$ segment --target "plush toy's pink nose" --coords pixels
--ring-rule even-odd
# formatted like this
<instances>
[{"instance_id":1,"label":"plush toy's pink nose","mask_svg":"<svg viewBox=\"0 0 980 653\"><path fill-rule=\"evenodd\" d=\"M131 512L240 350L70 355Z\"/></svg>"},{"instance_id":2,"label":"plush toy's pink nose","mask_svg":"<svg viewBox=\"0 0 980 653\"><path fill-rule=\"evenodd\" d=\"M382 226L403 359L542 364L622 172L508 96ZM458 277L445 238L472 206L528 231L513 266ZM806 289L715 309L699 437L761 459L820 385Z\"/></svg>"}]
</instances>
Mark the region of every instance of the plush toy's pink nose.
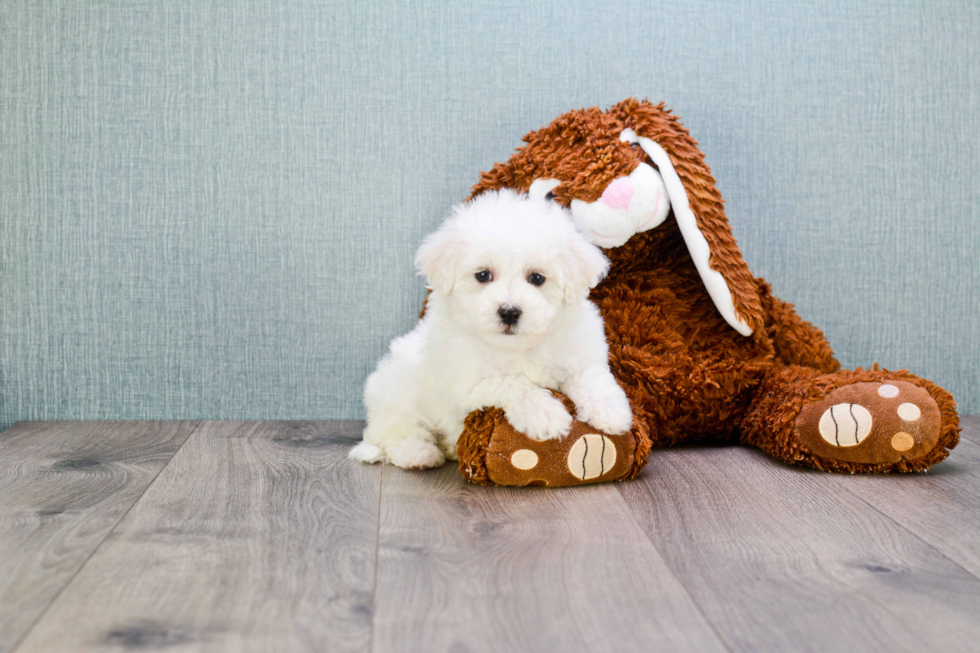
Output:
<instances>
[{"instance_id":1,"label":"plush toy's pink nose","mask_svg":"<svg viewBox=\"0 0 980 653\"><path fill-rule=\"evenodd\" d=\"M617 178L607 186L600 199L607 205L614 209L624 210L628 209L631 199L634 193L634 185L632 180L628 177Z\"/></svg>"}]
</instances>

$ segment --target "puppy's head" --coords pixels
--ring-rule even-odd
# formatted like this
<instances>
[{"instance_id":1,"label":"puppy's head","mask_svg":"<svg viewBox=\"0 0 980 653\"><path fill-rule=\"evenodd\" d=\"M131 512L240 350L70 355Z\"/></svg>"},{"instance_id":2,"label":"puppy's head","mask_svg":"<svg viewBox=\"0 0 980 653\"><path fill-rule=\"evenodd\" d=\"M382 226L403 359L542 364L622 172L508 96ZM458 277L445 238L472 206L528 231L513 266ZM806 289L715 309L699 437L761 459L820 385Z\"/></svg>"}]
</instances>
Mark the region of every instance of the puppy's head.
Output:
<instances>
[{"instance_id":1,"label":"puppy's head","mask_svg":"<svg viewBox=\"0 0 980 653\"><path fill-rule=\"evenodd\" d=\"M608 271L608 261L599 249L577 231L565 209L553 202L528 197L508 189L486 193L455 207L450 218L437 231L426 238L416 255L416 265L447 308L447 315L460 327L508 348L528 346L549 333L563 306L581 303Z\"/></svg>"},{"instance_id":2,"label":"puppy's head","mask_svg":"<svg viewBox=\"0 0 980 653\"><path fill-rule=\"evenodd\" d=\"M757 282L741 255L724 212L723 200L696 141L666 107L630 98L605 111L595 108L574 110L561 115L550 124L526 135L522 145L507 162L495 164L473 188L472 197L504 186L526 192L532 197L546 197L568 208L580 231L604 250L615 268L630 270L646 262L662 261L661 252L677 262L675 239L667 236L672 231L680 231L694 265L720 315L739 333L746 337L764 326Z\"/></svg>"}]
</instances>

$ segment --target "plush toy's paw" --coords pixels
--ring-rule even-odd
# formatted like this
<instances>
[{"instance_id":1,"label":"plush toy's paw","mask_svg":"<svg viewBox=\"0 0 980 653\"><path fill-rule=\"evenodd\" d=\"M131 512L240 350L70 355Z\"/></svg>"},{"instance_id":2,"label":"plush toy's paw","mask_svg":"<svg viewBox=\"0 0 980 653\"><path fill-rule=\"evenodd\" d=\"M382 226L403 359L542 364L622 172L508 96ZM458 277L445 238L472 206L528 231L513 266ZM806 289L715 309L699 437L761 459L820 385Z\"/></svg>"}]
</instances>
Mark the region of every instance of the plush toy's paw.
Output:
<instances>
[{"instance_id":1,"label":"plush toy's paw","mask_svg":"<svg viewBox=\"0 0 980 653\"><path fill-rule=\"evenodd\" d=\"M438 446L431 442L416 438L407 438L387 445L386 451L389 462L404 469L424 469L438 467L444 464L445 456Z\"/></svg>"},{"instance_id":2,"label":"plush toy's paw","mask_svg":"<svg viewBox=\"0 0 980 653\"><path fill-rule=\"evenodd\" d=\"M623 393L621 397L616 396L594 400L584 405L580 405L576 407L578 418L599 430L614 435L622 434L630 430L633 424L633 418L628 399Z\"/></svg>"},{"instance_id":3,"label":"plush toy's paw","mask_svg":"<svg viewBox=\"0 0 980 653\"><path fill-rule=\"evenodd\" d=\"M370 464L385 462L385 457L384 452L378 447L365 441L362 441L352 448L347 457L352 461Z\"/></svg>"},{"instance_id":4,"label":"plush toy's paw","mask_svg":"<svg viewBox=\"0 0 980 653\"><path fill-rule=\"evenodd\" d=\"M541 441L560 438L570 431L573 419L560 400L551 395L547 390L526 395L521 402L510 408L507 412L507 418L513 427L522 432L528 437L534 440Z\"/></svg>"},{"instance_id":5,"label":"plush toy's paw","mask_svg":"<svg viewBox=\"0 0 980 653\"><path fill-rule=\"evenodd\" d=\"M488 408L469 414L457 445L461 471L466 479L473 483L518 486L546 486L557 487L636 478L645 463L651 444L646 426L635 422L632 428L621 434L597 433L593 426L575 419L567 436L545 440L534 440L514 428L500 408ZM574 413L572 402L566 396L564 405Z\"/></svg>"},{"instance_id":6,"label":"plush toy's paw","mask_svg":"<svg viewBox=\"0 0 980 653\"><path fill-rule=\"evenodd\" d=\"M841 387L831 392L820 401L804 407L797 419L795 429L801 443L817 457L852 463L896 463L903 460L913 460L931 452L939 440L942 421L939 406L926 390L906 381L892 380L884 382L859 382Z\"/></svg>"}]
</instances>

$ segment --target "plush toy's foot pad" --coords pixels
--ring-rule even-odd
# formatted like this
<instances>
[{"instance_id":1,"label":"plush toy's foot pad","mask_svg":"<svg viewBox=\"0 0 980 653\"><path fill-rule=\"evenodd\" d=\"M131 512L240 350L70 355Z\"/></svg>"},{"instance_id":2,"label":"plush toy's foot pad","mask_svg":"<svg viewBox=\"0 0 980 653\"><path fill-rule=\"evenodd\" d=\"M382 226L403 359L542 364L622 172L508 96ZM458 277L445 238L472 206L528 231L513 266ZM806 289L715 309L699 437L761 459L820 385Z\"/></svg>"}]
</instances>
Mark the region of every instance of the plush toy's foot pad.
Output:
<instances>
[{"instance_id":1,"label":"plush toy's foot pad","mask_svg":"<svg viewBox=\"0 0 980 653\"><path fill-rule=\"evenodd\" d=\"M486 459L487 471L492 482L499 485L527 485L562 486L611 480L624 476L629 470L632 463L632 439L627 435L628 442L619 442L583 422L575 421L569 434L561 438L542 441L531 440L505 422L499 426L490 442Z\"/></svg>"},{"instance_id":2,"label":"plush toy's foot pad","mask_svg":"<svg viewBox=\"0 0 980 653\"><path fill-rule=\"evenodd\" d=\"M841 387L831 392L820 401L804 407L796 421L795 429L802 444L817 456L850 463L891 463L919 458L932 450L940 439L941 415L938 405L926 390L908 382L895 380L883 382L859 382Z\"/></svg>"},{"instance_id":3,"label":"plush toy's foot pad","mask_svg":"<svg viewBox=\"0 0 980 653\"><path fill-rule=\"evenodd\" d=\"M542 441L532 440L511 426L500 408L488 408L470 415L457 446L461 471L466 479L475 483L514 486L544 486L557 487L627 479L637 476L645 462L651 444L644 427L636 423L632 430L619 436L601 432L584 422L574 419L570 432L564 437Z\"/></svg>"}]
</instances>

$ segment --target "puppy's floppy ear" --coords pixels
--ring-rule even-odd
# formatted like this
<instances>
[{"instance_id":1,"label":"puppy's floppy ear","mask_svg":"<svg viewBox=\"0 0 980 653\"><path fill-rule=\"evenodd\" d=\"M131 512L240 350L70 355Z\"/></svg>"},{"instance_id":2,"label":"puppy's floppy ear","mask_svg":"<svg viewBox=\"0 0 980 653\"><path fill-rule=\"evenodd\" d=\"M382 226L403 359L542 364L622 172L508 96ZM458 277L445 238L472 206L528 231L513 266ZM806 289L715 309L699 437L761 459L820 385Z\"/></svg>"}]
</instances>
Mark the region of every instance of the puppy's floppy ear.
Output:
<instances>
[{"instance_id":1,"label":"puppy's floppy ear","mask_svg":"<svg viewBox=\"0 0 980 653\"><path fill-rule=\"evenodd\" d=\"M575 230L574 236L570 236L560 256L560 266L565 302L571 304L578 304L588 297L589 291L593 288L605 277L609 270L610 263L600 249Z\"/></svg>"},{"instance_id":2,"label":"puppy's floppy ear","mask_svg":"<svg viewBox=\"0 0 980 653\"><path fill-rule=\"evenodd\" d=\"M462 241L455 220L450 219L435 232L427 236L423 241L416 254L415 263L418 272L426 277L428 288L446 293L451 292L454 285L456 268L462 247Z\"/></svg>"}]
</instances>

